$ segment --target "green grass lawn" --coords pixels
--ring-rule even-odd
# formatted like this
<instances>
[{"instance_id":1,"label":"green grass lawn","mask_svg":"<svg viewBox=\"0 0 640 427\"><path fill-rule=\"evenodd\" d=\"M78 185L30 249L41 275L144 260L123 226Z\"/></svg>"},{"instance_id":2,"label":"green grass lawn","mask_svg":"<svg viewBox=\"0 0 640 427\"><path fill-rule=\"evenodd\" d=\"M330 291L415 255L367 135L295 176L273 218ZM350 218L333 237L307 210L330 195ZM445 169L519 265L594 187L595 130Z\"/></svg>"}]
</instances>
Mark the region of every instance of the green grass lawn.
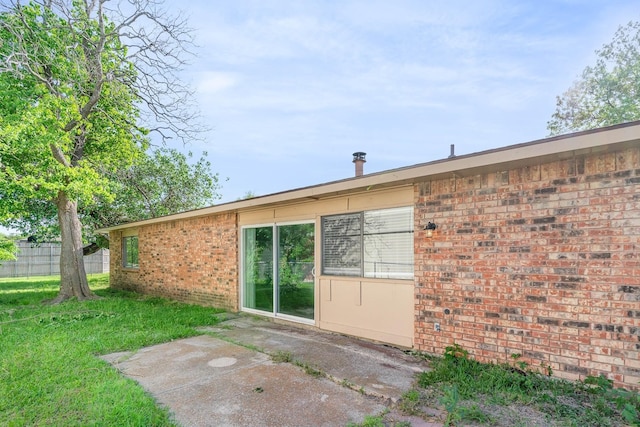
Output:
<instances>
[{"instance_id":1,"label":"green grass lawn","mask_svg":"<svg viewBox=\"0 0 640 427\"><path fill-rule=\"evenodd\" d=\"M97 356L119 351L134 350L150 345L199 334L195 327L217 324L219 310L111 290L107 274L89 276L90 286L102 299L84 302L69 302L54 306L41 303L56 296L59 284L58 277L22 279L0 279L0 426L175 426L166 408L159 408L138 384L124 376ZM427 407L445 409L447 425L536 426L640 426L640 394L614 388L606 378L588 378L583 382L573 383L549 378L524 364L515 357L512 365L482 364L470 359L464 349L456 345L448 347L443 358L423 356L429 360L432 369L421 374L415 388L406 392L398 405L406 414L421 414ZM381 417L370 417L364 425L384 425Z\"/></svg>"},{"instance_id":2,"label":"green grass lawn","mask_svg":"<svg viewBox=\"0 0 640 427\"><path fill-rule=\"evenodd\" d=\"M108 286L108 274L89 276L90 287L102 299L84 302L69 302L53 306L43 305L41 301L53 298L57 293L60 278L50 277L23 279L0 279L0 425L7 426L42 425L55 426L156 426L174 425L167 411L157 406L152 398L135 382L124 377L116 370L96 356L118 351L133 350L150 345L199 334L194 327L216 324L219 310L111 290Z\"/></svg>"}]
</instances>

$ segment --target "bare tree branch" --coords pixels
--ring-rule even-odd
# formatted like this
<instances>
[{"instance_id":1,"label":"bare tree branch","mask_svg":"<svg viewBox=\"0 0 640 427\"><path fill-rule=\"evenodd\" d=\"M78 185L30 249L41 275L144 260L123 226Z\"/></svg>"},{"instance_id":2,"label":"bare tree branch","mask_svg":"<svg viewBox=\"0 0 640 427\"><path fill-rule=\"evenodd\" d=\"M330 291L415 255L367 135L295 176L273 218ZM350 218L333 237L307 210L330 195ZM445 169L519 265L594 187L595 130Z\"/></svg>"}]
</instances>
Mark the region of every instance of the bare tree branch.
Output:
<instances>
[{"instance_id":1,"label":"bare tree branch","mask_svg":"<svg viewBox=\"0 0 640 427\"><path fill-rule=\"evenodd\" d=\"M200 138L206 129L194 101L194 92L180 79L180 73L188 63L186 58L193 55L194 39L192 30L182 14L173 16L163 9L163 2L156 0L83 0L81 4L85 16L97 23L98 37L93 39L85 37L78 40L80 51L71 46L68 52L69 62L79 67L84 66L88 77L87 84L82 89L87 95L87 99L79 108L78 117L71 120L63 127L63 131L69 132L76 128L81 120L86 120L99 103L103 87L106 82L116 81L129 87L136 93L140 107L140 116L145 126L165 141L176 138L184 143ZM38 48L34 49L25 36L16 32L12 35L24 41L0 64L0 72L8 71L18 74L28 74L47 87L48 91L56 97L65 96L46 73L47 64L33 59L39 57L46 58L48 53ZM105 74L102 63L105 44L117 40L127 47L118 53L121 63L130 63L136 71L136 78L120 69ZM76 17L71 0L35 0L36 4L49 9L66 23L65 31L73 31L82 18ZM4 6L0 6L0 11L17 10L22 7L20 1L13 0ZM58 23L48 22L52 29L60 27Z\"/></svg>"}]
</instances>

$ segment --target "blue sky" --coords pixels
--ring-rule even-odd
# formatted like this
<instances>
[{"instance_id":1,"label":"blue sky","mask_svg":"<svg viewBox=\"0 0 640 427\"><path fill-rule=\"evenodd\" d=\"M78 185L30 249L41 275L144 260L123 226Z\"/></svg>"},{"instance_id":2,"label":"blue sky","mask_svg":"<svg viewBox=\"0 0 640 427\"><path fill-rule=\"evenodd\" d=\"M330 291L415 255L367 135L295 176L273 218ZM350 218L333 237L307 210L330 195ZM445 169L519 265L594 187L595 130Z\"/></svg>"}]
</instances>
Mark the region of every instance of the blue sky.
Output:
<instances>
[{"instance_id":1,"label":"blue sky","mask_svg":"<svg viewBox=\"0 0 640 427\"><path fill-rule=\"evenodd\" d=\"M250 190L258 196L353 176L352 152L367 151L366 174L448 157L451 143L459 155L547 137L546 124L554 110L556 95L561 94L595 58L595 50L611 40L617 27L640 18L639 1L446 1L328 1L204 0L180 3L196 33L199 53L185 73L193 85L206 123L211 129L204 141L179 148L197 153L207 150L214 170L229 181L223 182L222 202L236 200Z\"/></svg>"}]
</instances>

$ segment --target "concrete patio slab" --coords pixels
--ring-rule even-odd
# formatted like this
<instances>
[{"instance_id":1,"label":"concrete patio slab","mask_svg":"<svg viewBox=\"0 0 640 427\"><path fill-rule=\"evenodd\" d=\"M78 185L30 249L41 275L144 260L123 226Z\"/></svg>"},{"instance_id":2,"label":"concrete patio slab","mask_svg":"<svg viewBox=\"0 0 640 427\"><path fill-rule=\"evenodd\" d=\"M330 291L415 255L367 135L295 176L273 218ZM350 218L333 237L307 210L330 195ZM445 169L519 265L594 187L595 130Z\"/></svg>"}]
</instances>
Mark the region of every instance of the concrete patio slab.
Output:
<instances>
[{"instance_id":1,"label":"concrete patio slab","mask_svg":"<svg viewBox=\"0 0 640 427\"><path fill-rule=\"evenodd\" d=\"M428 369L428 365L423 361L407 354L400 349L347 336L319 331L315 329L299 327L288 324L278 323L254 316L241 316L221 323L215 327L204 329L224 339L253 348L257 348L268 354L289 353L293 360L299 361L325 373L336 382L340 382L368 395L396 401L400 398L403 393L411 388L417 374Z\"/></svg>"},{"instance_id":2,"label":"concrete patio slab","mask_svg":"<svg viewBox=\"0 0 640 427\"><path fill-rule=\"evenodd\" d=\"M169 408L178 424L185 427L219 426L344 426L350 423L361 423L367 415L388 414L393 402L412 386L416 373L427 368L423 363L400 350L347 337L284 325L250 316L241 316L206 330L211 334L179 340L142 349L136 352L113 353L102 357L126 375L138 382L163 405ZM393 419L409 421L414 427L442 425L424 422L421 418L397 416ZM295 363L275 363L272 355L289 353ZM299 365L311 367L327 376L312 376Z\"/></svg>"}]
</instances>

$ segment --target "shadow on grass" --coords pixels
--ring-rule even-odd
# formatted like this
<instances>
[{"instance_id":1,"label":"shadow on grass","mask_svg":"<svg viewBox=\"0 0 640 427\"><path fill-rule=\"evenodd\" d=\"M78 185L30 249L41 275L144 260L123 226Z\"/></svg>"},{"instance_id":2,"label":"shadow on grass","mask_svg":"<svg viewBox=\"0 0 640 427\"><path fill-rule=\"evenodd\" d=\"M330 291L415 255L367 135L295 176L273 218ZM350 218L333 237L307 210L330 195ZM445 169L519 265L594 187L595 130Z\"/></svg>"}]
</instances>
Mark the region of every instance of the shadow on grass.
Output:
<instances>
[{"instance_id":1,"label":"shadow on grass","mask_svg":"<svg viewBox=\"0 0 640 427\"><path fill-rule=\"evenodd\" d=\"M0 279L0 306L20 305L18 306L38 304L55 297L59 291L60 283L60 276L43 276L41 277L19 278L8 278ZM88 276L90 283L91 290L99 294L105 290L109 284L109 274L95 274Z\"/></svg>"}]
</instances>

